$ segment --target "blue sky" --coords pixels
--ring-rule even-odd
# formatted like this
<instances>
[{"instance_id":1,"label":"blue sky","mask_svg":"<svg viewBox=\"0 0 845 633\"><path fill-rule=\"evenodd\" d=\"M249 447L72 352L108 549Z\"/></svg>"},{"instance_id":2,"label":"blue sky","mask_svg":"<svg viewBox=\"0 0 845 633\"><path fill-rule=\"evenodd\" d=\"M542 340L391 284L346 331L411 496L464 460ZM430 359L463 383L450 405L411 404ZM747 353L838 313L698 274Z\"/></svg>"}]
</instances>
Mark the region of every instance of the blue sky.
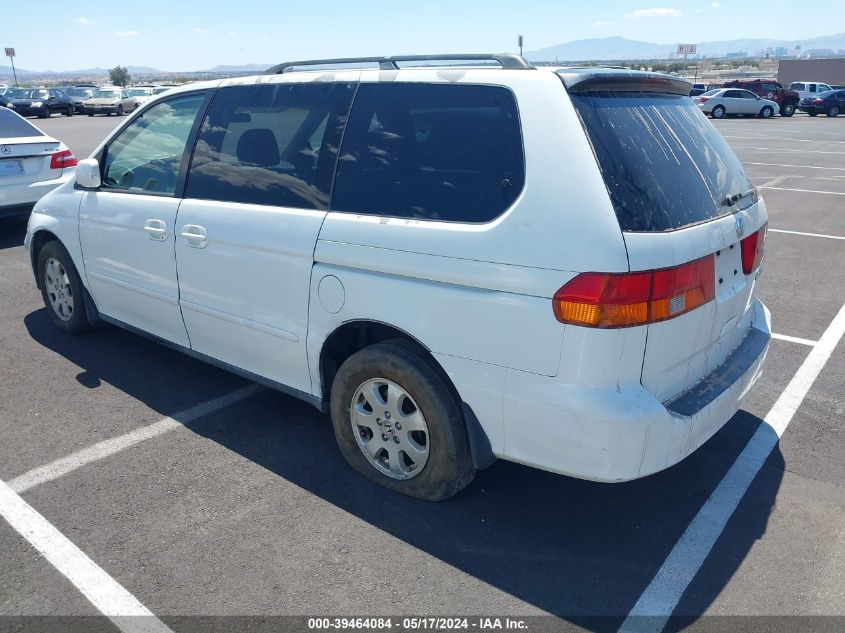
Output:
<instances>
[{"instance_id":1,"label":"blue sky","mask_svg":"<svg viewBox=\"0 0 845 633\"><path fill-rule=\"evenodd\" d=\"M113 3L0 1L0 46L17 48L16 66L31 70L64 70L121 65L148 66L164 70L198 70L222 64L273 63L289 59L407 53L516 51L516 34L523 33L527 51L578 39L613 36L670 44L744 38L801 39L845 31L845 2L821 0L809 3L791 0L637 1L572 2L543 0L425 0L414 2L361 0L263 3L210 0L135 0Z\"/></svg>"}]
</instances>

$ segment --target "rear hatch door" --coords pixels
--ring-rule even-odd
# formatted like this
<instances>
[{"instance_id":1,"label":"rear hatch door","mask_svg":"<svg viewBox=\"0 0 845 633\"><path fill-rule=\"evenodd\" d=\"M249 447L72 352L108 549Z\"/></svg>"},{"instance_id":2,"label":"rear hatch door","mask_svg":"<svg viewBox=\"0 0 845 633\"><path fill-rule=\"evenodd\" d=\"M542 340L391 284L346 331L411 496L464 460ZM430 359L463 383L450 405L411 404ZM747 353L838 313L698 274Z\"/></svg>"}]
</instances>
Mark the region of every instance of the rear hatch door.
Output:
<instances>
[{"instance_id":1,"label":"rear hatch door","mask_svg":"<svg viewBox=\"0 0 845 633\"><path fill-rule=\"evenodd\" d=\"M756 270L746 276L742 267L741 240L766 225L766 209L731 148L688 96L688 83L669 77L620 71L616 73L582 73L582 77L562 76L590 140L623 233L631 271L659 270L706 257L714 259L715 299L680 316L649 325L641 379L644 386L664 403L681 394L722 363L748 334Z\"/></svg>"}]
</instances>

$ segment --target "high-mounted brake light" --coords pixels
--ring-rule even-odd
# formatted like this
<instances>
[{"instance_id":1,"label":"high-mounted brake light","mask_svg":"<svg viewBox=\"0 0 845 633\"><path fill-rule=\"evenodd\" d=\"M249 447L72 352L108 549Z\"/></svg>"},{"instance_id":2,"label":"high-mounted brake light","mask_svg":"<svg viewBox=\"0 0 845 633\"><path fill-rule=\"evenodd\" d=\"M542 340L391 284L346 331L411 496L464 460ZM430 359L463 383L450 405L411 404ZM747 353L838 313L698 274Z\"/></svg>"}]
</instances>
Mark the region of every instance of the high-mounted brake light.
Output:
<instances>
[{"instance_id":1,"label":"high-mounted brake light","mask_svg":"<svg viewBox=\"0 0 845 633\"><path fill-rule=\"evenodd\" d=\"M753 273L760 265L764 257L765 242L767 233L767 225L764 225L761 229L741 240L741 254L743 270L744 274L749 275Z\"/></svg>"},{"instance_id":2,"label":"high-mounted brake light","mask_svg":"<svg viewBox=\"0 0 845 633\"><path fill-rule=\"evenodd\" d=\"M60 169L78 166L77 160L70 149L58 152L51 155L50 169Z\"/></svg>"},{"instance_id":3,"label":"high-mounted brake light","mask_svg":"<svg viewBox=\"0 0 845 633\"><path fill-rule=\"evenodd\" d=\"M553 307L556 318L563 323L600 328L614 328L641 325L661 321L682 315L703 305L715 298L715 263L713 254L676 267L650 271L626 273L587 273L579 274L556 292L553 299Z\"/></svg>"}]
</instances>

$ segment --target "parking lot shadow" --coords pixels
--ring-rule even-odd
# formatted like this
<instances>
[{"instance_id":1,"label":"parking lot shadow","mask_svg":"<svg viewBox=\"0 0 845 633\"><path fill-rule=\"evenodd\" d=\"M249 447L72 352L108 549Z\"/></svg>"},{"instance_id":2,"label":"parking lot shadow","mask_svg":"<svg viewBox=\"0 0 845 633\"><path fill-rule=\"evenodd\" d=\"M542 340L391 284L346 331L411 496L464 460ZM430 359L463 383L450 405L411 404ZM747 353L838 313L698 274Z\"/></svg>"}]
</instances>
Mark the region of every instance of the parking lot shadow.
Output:
<instances>
[{"instance_id":1,"label":"parking lot shadow","mask_svg":"<svg viewBox=\"0 0 845 633\"><path fill-rule=\"evenodd\" d=\"M20 246L23 244L27 226L28 218L16 216L14 217L0 218L0 250Z\"/></svg>"},{"instance_id":2,"label":"parking lot shadow","mask_svg":"<svg viewBox=\"0 0 845 633\"><path fill-rule=\"evenodd\" d=\"M474 483L457 497L437 505L392 494L358 475L347 466L335 445L330 421L307 404L268 390L239 404L237 415L187 424L188 428L399 539L504 592L582 628L598 632L616 631L679 538L763 421L742 410L702 448L675 467L651 477L624 484L600 484L569 478L502 461L478 473ZM200 373L207 382L216 372L218 385L228 374L114 328L104 328L86 337L84 342L52 332L44 309L25 318L32 338L67 358L84 370L92 383L97 378L154 407L157 395L167 383L185 391L184 377ZM678 630L705 612L729 581L757 539L763 535L784 473L784 460L776 448L754 481L707 561L685 593L675 614L685 617L671 621L667 630ZM121 357L134 359L132 363L113 363L115 349L122 347ZM144 376L155 376L158 385L150 388Z\"/></svg>"}]
</instances>

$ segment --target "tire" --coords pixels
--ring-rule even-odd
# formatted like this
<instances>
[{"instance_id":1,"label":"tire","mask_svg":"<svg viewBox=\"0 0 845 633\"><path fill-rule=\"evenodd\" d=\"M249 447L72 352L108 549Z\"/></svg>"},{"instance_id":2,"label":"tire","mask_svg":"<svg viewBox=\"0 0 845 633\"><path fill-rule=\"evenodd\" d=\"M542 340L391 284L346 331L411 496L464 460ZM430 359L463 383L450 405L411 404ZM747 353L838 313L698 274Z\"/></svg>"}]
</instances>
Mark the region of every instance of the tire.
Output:
<instances>
[{"instance_id":1,"label":"tire","mask_svg":"<svg viewBox=\"0 0 845 633\"><path fill-rule=\"evenodd\" d=\"M830 117L836 117L840 114L840 110L838 106L834 105L829 108L827 112L827 116Z\"/></svg>"},{"instance_id":2,"label":"tire","mask_svg":"<svg viewBox=\"0 0 845 633\"><path fill-rule=\"evenodd\" d=\"M760 117L765 119L770 118L774 115L774 111L772 107L770 106L765 106L761 109L760 113Z\"/></svg>"},{"instance_id":3,"label":"tire","mask_svg":"<svg viewBox=\"0 0 845 633\"><path fill-rule=\"evenodd\" d=\"M119 105L116 112L117 116L123 116L124 114L124 110L122 105Z\"/></svg>"},{"instance_id":4,"label":"tire","mask_svg":"<svg viewBox=\"0 0 845 633\"><path fill-rule=\"evenodd\" d=\"M72 105L70 107L69 105L66 111L65 114L68 117L72 117L74 114L74 109Z\"/></svg>"},{"instance_id":5,"label":"tire","mask_svg":"<svg viewBox=\"0 0 845 633\"><path fill-rule=\"evenodd\" d=\"M809 110L808 115L812 117L816 117L818 114L818 112L814 111L810 111Z\"/></svg>"},{"instance_id":6,"label":"tire","mask_svg":"<svg viewBox=\"0 0 845 633\"><path fill-rule=\"evenodd\" d=\"M44 108L46 109L42 112L38 114L38 118L44 119L45 118L49 118L51 115L49 108Z\"/></svg>"},{"instance_id":7,"label":"tire","mask_svg":"<svg viewBox=\"0 0 845 633\"><path fill-rule=\"evenodd\" d=\"M717 105L712 109L711 113L711 117L715 119L721 119L725 117L726 113L725 107L721 105Z\"/></svg>"},{"instance_id":8,"label":"tire","mask_svg":"<svg viewBox=\"0 0 845 633\"><path fill-rule=\"evenodd\" d=\"M374 344L354 354L341 365L332 384L330 402L331 414L336 440L343 456L354 469L369 479L391 490L429 501L441 501L453 496L470 484L475 474L470 452L469 441L460 403L444 379L422 352L399 341ZM408 421L401 430L401 420L416 419L413 432ZM399 389L399 396L385 397L389 389ZM371 457L364 453L370 442L375 442ZM357 410L355 421L366 425L353 423L353 409ZM382 406L387 410L379 419ZM395 398L394 404L386 404Z\"/></svg>"},{"instance_id":9,"label":"tire","mask_svg":"<svg viewBox=\"0 0 845 633\"><path fill-rule=\"evenodd\" d=\"M88 318L84 297L84 289L78 273L68 252L60 242L53 240L43 246L38 256L37 269L44 302L53 323L59 330L71 334L81 333L91 328Z\"/></svg>"},{"instance_id":10,"label":"tire","mask_svg":"<svg viewBox=\"0 0 845 633\"><path fill-rule=\"evenodd\" d=\"M794 115L795 111L795 104L785 104L780 106L780 115L786 117L790 117Z\"/></svg>"}]
</instances>

